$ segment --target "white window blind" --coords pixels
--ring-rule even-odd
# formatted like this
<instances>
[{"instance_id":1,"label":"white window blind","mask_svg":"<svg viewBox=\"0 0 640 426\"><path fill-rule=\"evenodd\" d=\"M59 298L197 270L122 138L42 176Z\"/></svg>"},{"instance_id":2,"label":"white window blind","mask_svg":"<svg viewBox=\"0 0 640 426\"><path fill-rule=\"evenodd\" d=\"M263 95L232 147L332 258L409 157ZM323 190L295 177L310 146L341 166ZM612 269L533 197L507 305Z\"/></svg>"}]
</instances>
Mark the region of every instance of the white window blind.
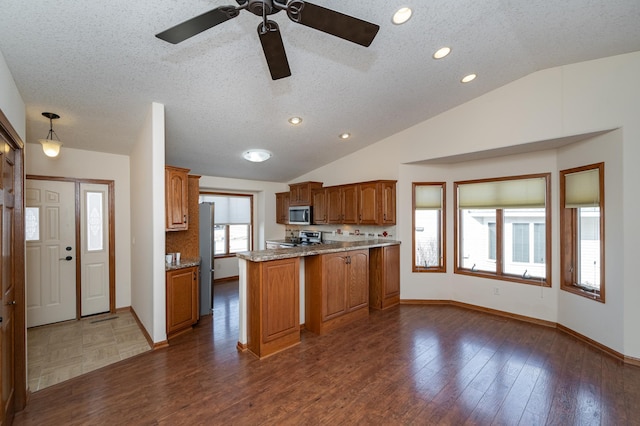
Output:
<instances>
[{"instance_id":1,"label":"white window blind","mask_svg":"<svg viewBox=\"0 0 640 426\"><path fill-rule=\"evenodd\" d=\"M458 184L458 207L462 209L493 209L516 208L541 208L545 207L546 181L546 177L531 178L484 182Z\"/></svg>"},{"instance_id":2,"label":"white window blind","mask_svg":"<svg viewBox=\"0 0 640 426\"><path fill-rule=\"evenodd\" d=\"M592 207L599 206L600 202L600 193L599 189L600 181L599 176L600 168L595 168L565 175L565 208Z\"/></svg>"},{"instance_id":3,"label":"white window blind","mask_svg":"<svg viewBox=\"0 0 640 426\"><path fill-rule=\"evenodd\" d=\"M438 184L439 185L415 185L415 210L423 210L440 209L442 206L442 186Z\"/></svg>"},{"instance_id":4,"label":"white window blind","mask_svg":"<svg viewBox=\"0 0 640 426\"><path fill-rule=\"evenodd\" d=\"M214 209L214 221L216 225L235 224L251 224L251 196L232 196L210 195L205 195L200 197L202 202L212 202L215 204Z\"/></svg>"}]
</instances>

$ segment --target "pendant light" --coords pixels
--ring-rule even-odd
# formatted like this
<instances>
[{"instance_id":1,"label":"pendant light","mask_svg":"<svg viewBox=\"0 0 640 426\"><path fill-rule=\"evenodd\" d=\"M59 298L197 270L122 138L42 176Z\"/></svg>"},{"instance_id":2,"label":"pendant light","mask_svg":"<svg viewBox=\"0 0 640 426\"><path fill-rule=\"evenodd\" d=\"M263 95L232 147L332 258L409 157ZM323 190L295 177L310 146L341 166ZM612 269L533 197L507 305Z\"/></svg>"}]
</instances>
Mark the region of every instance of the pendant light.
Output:
<instances>
[{"instance_id":1,"label":"pendant light","mask_svg":"<svg viewBox=\"0 0 640 426\"><path fill-rule=\"evenodd\" d=\"M43 151L48 157L58 157L62 143L53 129L52 125L52 121L61 117L55 113L47 112L43 112L42 115L50 119L50 129L46 138L47 139L39 139L39 141L42 145Z\"/></svg>"}]
</instances>

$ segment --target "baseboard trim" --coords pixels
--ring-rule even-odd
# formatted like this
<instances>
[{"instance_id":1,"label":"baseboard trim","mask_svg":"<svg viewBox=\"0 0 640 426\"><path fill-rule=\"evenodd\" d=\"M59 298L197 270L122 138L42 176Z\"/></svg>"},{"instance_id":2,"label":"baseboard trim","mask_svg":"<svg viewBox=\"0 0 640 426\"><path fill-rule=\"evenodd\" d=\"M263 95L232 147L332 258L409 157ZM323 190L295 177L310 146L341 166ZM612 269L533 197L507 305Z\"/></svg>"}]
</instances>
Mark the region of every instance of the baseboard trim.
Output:
<instances>
[{"instance_id":1,"label":"baseboard trim","mask_svg":"<svg viewBox=\"0 0 640 426\"><path fill-rule=\"evenodd\" d=\"M128 310L131 314L137 323L149 345L152 349L156 349L155 346L156 345L153 341L151 337L142 323L139 318L135 311L132 307L127 307L125 308L119 308L115 310L117 311L121 311Z\"/></svg>"},{"instance_id":2,"label":"baseboard trim","mask_svg":"<svg viewBox=\"0 0 640 426\"><path fill-rule=\"evenodd\" d=\"M239 280L239 276L237 275L235 276L227 277L216 279L214 278L213 284L221 284L227 282L233 281L237 281Z\"/></svg>"},{"instance_id":3,"label":"baseboard trim","mask_svg":"<svg viewBox=\"0 0 640 426\"><path fill-rule=\"evenodd\" d=\"M240 352L244 352L247 351L248 347L247 344L244 344L238 341L236 346L238 351Z\"/></svg>"},{"instance_id":4,"label":"baseboard trim","mask_svg":"<svg viewBox=\"0 0 640 426\"><path fill-rule=\"evenodd\" d=\"M475 305L451 300L430 300L408 299L402 299L399 303L409 305L445 305L456 306L461 308L483 312L492 315L504 317L533 324L554 328L579 340L624 363L629 365L640 366L640 359L632 357L626 356L619 352L563 325L558 323L493 309Z\"/></svg>"}]
</instances>

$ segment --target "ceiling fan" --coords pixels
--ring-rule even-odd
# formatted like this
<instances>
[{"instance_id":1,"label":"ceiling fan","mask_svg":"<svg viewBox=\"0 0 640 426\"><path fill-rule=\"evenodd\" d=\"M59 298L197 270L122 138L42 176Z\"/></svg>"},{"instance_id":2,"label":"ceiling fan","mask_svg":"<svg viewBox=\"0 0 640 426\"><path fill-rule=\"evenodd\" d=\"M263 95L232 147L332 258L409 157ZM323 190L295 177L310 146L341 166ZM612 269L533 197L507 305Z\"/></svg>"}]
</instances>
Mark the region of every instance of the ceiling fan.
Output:
<instances>
[{"instance_id":1,"label":"ceiling fan","mask_svg":"<svg viewBox=\"0 0 640 426\"><path fill-rule=\"evenodd\" d=\"M379 30L379 26L354 17L301 0L293 0L282 2L275 0L236 0L239 6L221 6L204 13L157 34L156 37L168 42L175 44L179 43L217 25L238 16L240 11L245 9L258 16L263 18L257 29L268 66L273 80L280 79L291 75L283 43L277 23L266 17L284 10L292 21L344 39L366 47L370 45Z\"/></svg>"}]
</instances>

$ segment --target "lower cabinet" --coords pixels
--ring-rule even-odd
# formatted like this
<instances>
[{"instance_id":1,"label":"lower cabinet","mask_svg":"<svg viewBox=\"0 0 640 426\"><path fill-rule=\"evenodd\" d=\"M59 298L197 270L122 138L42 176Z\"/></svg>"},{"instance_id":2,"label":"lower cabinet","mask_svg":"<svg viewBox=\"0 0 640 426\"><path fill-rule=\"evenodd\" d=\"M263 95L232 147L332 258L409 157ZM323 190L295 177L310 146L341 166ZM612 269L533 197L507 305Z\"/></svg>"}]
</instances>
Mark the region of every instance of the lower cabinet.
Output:
<instances>
[{"instance_id":1,"label":"lower cabinet","mask_svg":"<svg viewBox=\"0 0 640 426\"><path fill-rule=\"evenodd\" d=\"M169 338L183 331L191 328L198 320L198 266L190 267L166 271L166 321L167 337Z\"/></svg>"},{"instance_id":2,"label":"lower cabinet","mask_svg":"<svg viewBox=\"0 0 640 426\"><path fill-rule=\"evenodd\" d=\"M400 245L394 245L392 246L379 247L370 249L370 262L369 266L370 280L370 286L369 303L370 307L377 309L385 309L399 304L400 298L400 273L399 269L400 253Z\"/></svg>"},{"instance_id":3,"label":"lower cabinet","mask_svg":"<svg viewBox=\"0 0 640 426\"><path fill-rule=\"evenodd\" d=\"M261 358L274 354L295 345L300 342L299 284L299 258L292 258L261 262L247 262L247 349Z\"/></svg>"},{"instance_id":4,"label":"lower cabinet","mask_svg":"<svg viewBox=\"0 0 640 426\"><path fill-rule=\"evenodd\" d=\"M369 294L369 250L355 250L351 251L312 256L305 258L305 328L317 334L323 334L352 321L368 316Z\"/></svg>"}]
</instances>

